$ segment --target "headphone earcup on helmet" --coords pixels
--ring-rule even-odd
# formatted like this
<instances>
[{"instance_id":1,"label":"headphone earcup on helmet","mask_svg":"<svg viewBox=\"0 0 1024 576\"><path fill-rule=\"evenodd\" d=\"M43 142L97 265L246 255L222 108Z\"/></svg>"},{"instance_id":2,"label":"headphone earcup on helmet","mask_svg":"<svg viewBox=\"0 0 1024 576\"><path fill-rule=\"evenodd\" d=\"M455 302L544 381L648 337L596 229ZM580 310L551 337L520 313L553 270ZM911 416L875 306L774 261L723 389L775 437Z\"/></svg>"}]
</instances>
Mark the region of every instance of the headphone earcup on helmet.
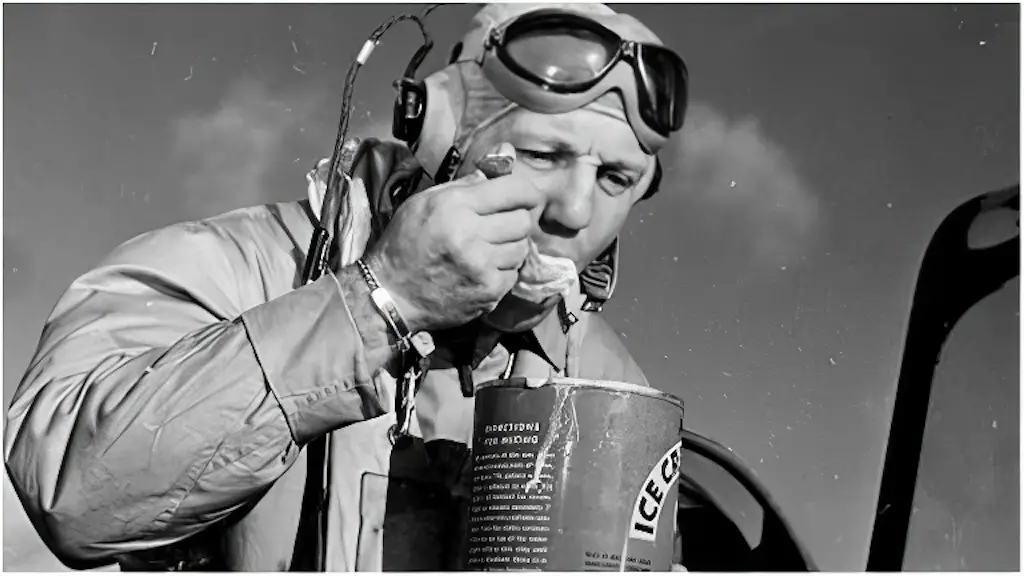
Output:
<instances>
[{"instance_id":1,"label":"headphone earcup on helmet","mask_svg":"<svg viewBox=\"0 0 1024 576\"><path fill-rule=\"evenodd\" d=\"M420 137L426 112L427 91L424 82L404 78L394 83L398 91L393 109L392 135L410 146Z\"/></svg>"}]
</instances>

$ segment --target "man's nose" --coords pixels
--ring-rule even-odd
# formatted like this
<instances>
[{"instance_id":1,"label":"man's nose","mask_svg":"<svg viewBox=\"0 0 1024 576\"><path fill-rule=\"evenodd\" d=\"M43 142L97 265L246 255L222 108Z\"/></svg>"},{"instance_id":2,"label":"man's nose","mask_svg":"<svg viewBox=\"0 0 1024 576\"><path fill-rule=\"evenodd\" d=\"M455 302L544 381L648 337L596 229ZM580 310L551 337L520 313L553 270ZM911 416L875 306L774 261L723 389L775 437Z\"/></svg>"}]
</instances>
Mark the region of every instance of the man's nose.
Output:
<instances>
[{"instance_id":1,"label":"man's nose","mask_svg":"<svg viewBox=\"0 0 1024 576\"><path fill-rule=\"evenodd\" d=\"M593 196L596 184L597 167L585 162L576 162L564 177L553 183L548 195L548 202L539 221L541 229L554 235L571 236L590 225L593 213Z\"/></svg>"}]
</instances>

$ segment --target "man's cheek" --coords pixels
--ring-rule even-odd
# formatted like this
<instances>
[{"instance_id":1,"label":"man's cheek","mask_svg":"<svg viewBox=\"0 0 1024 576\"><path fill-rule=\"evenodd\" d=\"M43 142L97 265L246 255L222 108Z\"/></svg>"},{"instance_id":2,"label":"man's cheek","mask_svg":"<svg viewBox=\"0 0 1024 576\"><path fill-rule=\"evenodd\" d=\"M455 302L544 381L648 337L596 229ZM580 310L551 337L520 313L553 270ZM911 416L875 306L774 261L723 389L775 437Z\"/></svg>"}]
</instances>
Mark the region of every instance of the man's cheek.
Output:
<instances>
[{"instance_id":1,"label":"man's cheek","mask_svg":"<svg viewBox=\"0 0 1024 576\"><path fill-rule=\"evenodd\" d=\"M545 170L533 165L530 159L518 157L513 168L513 173L531 182L547 193L557 187L559 181L556 174L551 170Z\"/></svg>"},{"instance_id":2,"label":"man's cheek","mask_svg":"<svg viewBox=\"0 0 1024 576\"><path fill-rule=\"evenodd\" d=\"M626 223L629 210L627 209L608 215L608 218L596 219L588 229L586 236L586 246L581 248L582 262L578 261L577 265L581 270L595 260L621 233Z\"/></svg>"}]
</instances>

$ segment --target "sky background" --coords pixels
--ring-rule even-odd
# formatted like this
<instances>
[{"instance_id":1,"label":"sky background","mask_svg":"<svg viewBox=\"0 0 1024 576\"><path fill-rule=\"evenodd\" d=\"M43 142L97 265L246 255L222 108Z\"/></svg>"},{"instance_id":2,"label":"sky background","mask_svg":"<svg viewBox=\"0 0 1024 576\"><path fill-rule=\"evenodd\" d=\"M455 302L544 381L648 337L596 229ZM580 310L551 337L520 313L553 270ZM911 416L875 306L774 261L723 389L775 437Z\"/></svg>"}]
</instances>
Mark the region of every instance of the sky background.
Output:
<instances>
[{"instance_id":1,"label":"sky background","mask_svg":"<svg viewBox=\"0 0 1024 576\"><path fill-rule=\"evenodd\" d=\"M690 70L692 106L683 135L663 156L667 173L660 194L634 211L623 235L623 267L618 292L605 311L654 384L685 399L688 426L733 448L769 487L824 570L863 569L913 284L926 243L943 216L965 199L1019 181L1019 9L1017 5L781 6L632 5L621 8L641 19L686 59ZM3 406L7 405L30 359L46 315L66 287L117 245L146 230L247 205L305 198L304 173L332 147L344 73L368 34L400 5L190 5L4 5ZM419 43L415 27L402 24L385 37L358 79L352 135L387 135L394 81ZM60 568L33 534L4 477L4 568ZM994 374L1018 376L1017 322L996 311L974 320L975 346L974 362L997 361ZM429 20L437 46L422 70L435 70L475 10L470 5L438 9ZM1018 308L1016 284L1003 303ZM1016 428L1016 396L1008 417Z\"/></svg>"}]
</instances>

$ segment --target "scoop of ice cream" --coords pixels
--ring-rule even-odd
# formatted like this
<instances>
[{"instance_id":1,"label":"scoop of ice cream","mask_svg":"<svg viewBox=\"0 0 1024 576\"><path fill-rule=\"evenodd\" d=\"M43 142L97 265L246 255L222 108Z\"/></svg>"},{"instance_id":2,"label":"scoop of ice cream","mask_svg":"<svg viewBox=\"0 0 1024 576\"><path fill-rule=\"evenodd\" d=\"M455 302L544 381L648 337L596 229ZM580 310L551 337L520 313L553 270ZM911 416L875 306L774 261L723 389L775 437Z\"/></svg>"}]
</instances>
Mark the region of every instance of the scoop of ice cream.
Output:
<instances>
[{"instance_id":1,"label":"scoop of ice cream","mask_svg":"<svg viewBox=\"0 0 1024 576\"><path fill-rule=\"evenodd\" d=\"M519 272L519 279L510 292L514 296L533 303L540 303L552 296L560 294L566 299L574 290L578 290L578 273L574 262L568 258L548 256L540 253L532 239L529 243L529 254L523 266Z\"/></svg>"}]
</instances>

